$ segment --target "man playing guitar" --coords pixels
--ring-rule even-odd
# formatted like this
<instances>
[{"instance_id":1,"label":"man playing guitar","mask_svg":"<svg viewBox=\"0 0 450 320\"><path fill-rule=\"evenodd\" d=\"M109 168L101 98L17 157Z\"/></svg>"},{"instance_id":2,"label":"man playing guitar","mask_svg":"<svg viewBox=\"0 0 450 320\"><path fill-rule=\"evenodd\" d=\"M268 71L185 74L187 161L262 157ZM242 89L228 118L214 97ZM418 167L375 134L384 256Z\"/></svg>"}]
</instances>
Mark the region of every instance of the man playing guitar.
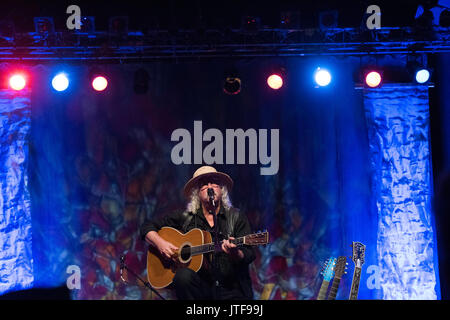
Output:
<instances>
[{"instance_id":1,"label":"man playing guitar","mask_svg":"<svg viewBox=\"0 0 450 320\"><path fill-rule=\"evenodd\" d=\"M203 166L194 172L193 177L185 184L184 193L189 200L186 211L173 213L162 218L146 221L141 228L141 237L148 243L153 246L162 258L177 263L179 248L159 235L158 231L165 227L170 227L185 233L193 229L200 229L210 233L217 250L203 259L203 267L197 272L187 268L177 268L172 284L178 299L183 300L207 300L211 299L226 300L238 299L243 300L253 299L253 293L249 270L249 265L255 258L255 253L252 247L247 245L238 246L232 242L235 238L245 236L251 233L250 225L246 216L233 207L230 200L229 193L233 185L232 179L226 174L218 171L214 168L209 166Z\"/></svg>"}]
</instances>

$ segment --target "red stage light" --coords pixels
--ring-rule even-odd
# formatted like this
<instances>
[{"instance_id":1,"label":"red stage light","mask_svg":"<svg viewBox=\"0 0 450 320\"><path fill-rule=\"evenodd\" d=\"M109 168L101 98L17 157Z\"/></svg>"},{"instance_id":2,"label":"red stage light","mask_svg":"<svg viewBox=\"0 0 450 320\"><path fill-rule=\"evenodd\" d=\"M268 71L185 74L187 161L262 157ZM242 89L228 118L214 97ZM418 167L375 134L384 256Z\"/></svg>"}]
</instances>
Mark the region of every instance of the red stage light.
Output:
<instances>
[{"instance_id":1,"label":"red stage light","mask_svg":"<svg viewBox=\"0 0 450 320\"><path fill-rule=\"evenodd\" d=\"M283 79L279 75L275 74L271 74L267 79L267 83L269 86L271 88L276 90L282 87L283 83Z\"/></svg>"},{"instance_id":2,"label":"red stage light","mask_svg":"<svg viewBox=\"0 0 450 320\"><path fill-rule=\"evenodd\" d=\"M368 73L365 78L366 84L370 87L374 88L380 85L382 79L381 74L375 71L372 71Z\"/></svg>"},{"instance_id":3,"label":"red stage light","mask_svg":"<svg viewBox=\"0 0 450 320\"><path fill-rule=\"evenodd\" d=\"M9 84L12 89L18 91L24 89L24 88L26 85L26 80L24 75L22 74L15 74L11 76L9 80Z\"/></svg>"},{"instance_id":4,"label":"red stage light","mask_svg":"<svg viewBox=\"0 0 450 320\"><path fill-rule=\"evenodd\" d=\"M92 82L92 87L97 91L101 91L105 90L108 84L108 82L106 78L102 76L96 76Z\"/></svg>"}]
</instances>

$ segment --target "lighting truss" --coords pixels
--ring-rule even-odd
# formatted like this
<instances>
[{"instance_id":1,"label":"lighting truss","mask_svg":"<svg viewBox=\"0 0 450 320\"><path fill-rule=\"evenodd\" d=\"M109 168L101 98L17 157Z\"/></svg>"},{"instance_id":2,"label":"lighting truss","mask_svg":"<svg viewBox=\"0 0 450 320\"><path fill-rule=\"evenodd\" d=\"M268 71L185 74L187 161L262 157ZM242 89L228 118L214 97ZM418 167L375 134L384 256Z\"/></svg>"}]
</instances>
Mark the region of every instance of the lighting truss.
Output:
<instances>
[{"instance_id":1,"label":"lighting truss","mask_svg":"<svg viewBox=\"0 0 450 320\"><path fill-rule=\"evenodd\" d=\"M99 31L91 32L56 32L44 35L35 32L16 34L12 37L0 37L0 61L27 60L143 60L185 58L250 57L333 55L373 55L450 52L450 28L419 29L410 27L395 27L373 30L365 30L358 28L304 29L297 30L277 29L263 29L249 33L242 29L202 30L152 30L145 32L128 32L119 36L113 33Z\"/></svg>"}]
</instances>

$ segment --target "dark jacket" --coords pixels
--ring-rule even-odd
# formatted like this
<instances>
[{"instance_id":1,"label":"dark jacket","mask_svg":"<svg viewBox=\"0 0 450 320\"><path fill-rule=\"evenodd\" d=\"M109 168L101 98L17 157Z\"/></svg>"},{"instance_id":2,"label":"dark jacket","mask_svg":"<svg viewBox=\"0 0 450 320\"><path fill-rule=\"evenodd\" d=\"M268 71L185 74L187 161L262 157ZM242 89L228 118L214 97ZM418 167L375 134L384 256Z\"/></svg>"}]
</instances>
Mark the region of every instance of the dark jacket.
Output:
<instances>
[{"instance_id":1,"label":"dark jacket","mask_svg":"<svg viewBox=\"0 0 450 320\"><path fill-rule=\"evenodd\" d=\"M233 261L226 253L221 252L216 254L216 260L218 264L219 272L219 284L226 287L235 287L239 288L247 299L253 299L253 293L250 275L249 274L249 264L254 261L256 256L253 247L244 245L240 247L245 257L238 262ZM165 226L174 228L185 233L194 228L198 228L210 232L214 242L215 238L214 228L211 228L203 214L202 210L200 209L195 213L183 211L176 212L159 219L148 220L142 226L140 232L143 241L146 235L150 231L158 231ZM231 236L237 238L242 237L251 233L251 229L247 217L234 207L229 210L225 210L222 206L218 214L219 240L220 241ZM205 276L204 270L200 270L199 274Z\"/></svg>"}]
</instances>

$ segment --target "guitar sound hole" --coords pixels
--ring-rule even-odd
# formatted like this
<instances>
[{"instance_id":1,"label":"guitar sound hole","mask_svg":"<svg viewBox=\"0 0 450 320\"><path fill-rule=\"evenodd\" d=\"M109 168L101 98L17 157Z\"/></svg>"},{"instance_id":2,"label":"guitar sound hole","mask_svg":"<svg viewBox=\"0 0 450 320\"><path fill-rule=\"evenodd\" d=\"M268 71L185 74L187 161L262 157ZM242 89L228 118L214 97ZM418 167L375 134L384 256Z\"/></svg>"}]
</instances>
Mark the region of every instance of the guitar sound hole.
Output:
<instances>
[{"instance_id":1,"label":"guitar sound hole","mask_svg":"<svg viewBox=\"0 0 450 320\"><path fill-rule=\"evenodd\" d=\"M190 259L191 255L191 247L188 245L186 245L182 247L180 254L180 260L182 261L186 261Z\"/></svg>"}]
</instances>

